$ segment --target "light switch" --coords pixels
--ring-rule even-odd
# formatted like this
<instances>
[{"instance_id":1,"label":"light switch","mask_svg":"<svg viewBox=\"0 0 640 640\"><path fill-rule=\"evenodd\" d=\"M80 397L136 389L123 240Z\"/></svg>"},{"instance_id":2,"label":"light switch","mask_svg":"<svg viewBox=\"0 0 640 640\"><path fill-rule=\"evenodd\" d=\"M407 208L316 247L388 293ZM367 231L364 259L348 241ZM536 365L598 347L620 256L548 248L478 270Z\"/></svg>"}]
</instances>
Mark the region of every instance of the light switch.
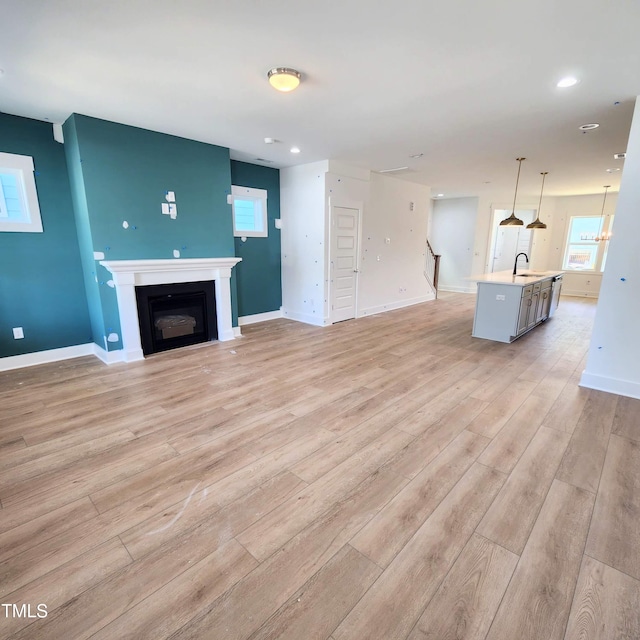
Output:
<instances>
[{"instance_id":1,"label":"light switch","mask_svg":"<svg viewBox=\"0 0 640 640\"><path fill-rule=\"evenodd\" d=\"M14 339L23 339L24 337L23 327L16 327L14 328L13 329L13 333Z\"/></svg>"}]
</instances>

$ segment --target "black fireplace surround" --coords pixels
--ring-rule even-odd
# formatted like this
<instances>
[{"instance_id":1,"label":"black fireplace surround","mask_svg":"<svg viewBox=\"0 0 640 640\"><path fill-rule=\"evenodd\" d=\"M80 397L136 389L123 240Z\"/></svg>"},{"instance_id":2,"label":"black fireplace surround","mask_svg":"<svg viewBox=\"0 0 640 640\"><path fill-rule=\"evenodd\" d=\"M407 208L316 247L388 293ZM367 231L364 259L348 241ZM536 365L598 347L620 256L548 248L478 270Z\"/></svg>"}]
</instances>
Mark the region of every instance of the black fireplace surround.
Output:
<instances>
[{"instance_id":1,"label":"black fireplace surround","mask_svg":"<svg viewBox=\"0 0 640 640\"><path fill-rule=\"evenodd\" d=\"M214 281L166 284L135 287L143 354L147 355L184 346L217 339L217 330Z\"/></svg>"}]
</instances>

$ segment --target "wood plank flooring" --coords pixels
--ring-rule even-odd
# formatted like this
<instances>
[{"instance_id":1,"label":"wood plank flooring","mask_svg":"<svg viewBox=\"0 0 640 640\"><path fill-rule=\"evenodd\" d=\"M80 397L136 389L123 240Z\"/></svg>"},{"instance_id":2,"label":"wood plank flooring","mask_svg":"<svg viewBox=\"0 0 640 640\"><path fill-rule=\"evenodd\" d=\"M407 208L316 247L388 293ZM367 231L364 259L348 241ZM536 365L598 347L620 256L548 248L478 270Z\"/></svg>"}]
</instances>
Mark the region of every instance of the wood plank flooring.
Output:
<instances>
[{"instance_id":1,"label":"wood plank flooring","mask_svg":"<svg viewBox=\"0 0 640 640\"><path fill-rule=\"evenodd\" d=\"M281 319L243 328L243 337L231 343L211 343L160 354L138 363L107 366L90 357L0 373L0 601L0 639L49 640L195 639L218 640L591 640L640 640L640 401L579 388L595 309L594 301L563 297L555 317L511 345L470 338L475 297L446 293L434 302L320 328ZM39 603L47 606L47 617L35 617Z\"/></svg>"}]
</instances>

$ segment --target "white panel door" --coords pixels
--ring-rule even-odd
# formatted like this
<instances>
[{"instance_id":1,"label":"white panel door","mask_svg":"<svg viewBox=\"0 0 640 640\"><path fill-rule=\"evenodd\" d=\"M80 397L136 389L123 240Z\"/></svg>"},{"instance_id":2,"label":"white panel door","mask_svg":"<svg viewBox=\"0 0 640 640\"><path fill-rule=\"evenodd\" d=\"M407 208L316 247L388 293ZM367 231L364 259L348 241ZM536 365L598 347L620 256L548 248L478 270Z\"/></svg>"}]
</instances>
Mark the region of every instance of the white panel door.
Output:
<instances>
[{"instance_id":1,"label":"white panel door","mask_svg":"<svg viewBox=\"0 0 640 640\"><path fill-rule=\"evenodd\" d=\"M358 264L358 240L360 209L338 206L331 206L331 256L330 263L331 273L330 284L331 322L333 323L351 319L356 317Z\"/></svg>"}]
</instances>

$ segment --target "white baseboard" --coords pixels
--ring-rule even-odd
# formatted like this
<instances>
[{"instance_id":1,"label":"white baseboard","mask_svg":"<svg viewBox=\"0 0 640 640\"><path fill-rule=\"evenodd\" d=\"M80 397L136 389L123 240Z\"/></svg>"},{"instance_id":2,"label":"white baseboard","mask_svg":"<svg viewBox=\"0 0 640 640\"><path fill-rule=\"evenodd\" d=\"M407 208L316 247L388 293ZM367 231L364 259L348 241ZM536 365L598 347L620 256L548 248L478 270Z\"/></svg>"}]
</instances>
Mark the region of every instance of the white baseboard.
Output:
<instances>
[{"instance_id":1,"label":"white baseboard","mask_svg":"<svg viewBox=\"0 0 640 640\"><path fill-rule=\"evenodd\" d=\"M371 315L411 306L425 302L431 301L435 299L435 295L432 293L427 294L427 295L415 298L393 302L384 305L380 305L363 309L360 310L359 317Z\"/></svg>"},{"instance_id":2,"label":"white baseboard","mask_svg":"<svg viewBox=\"0 0 640 640\"><path fill-rule=\"evenodd\" d=\"M43 364L89 355L95 355L94 348L98 346L93 343L88 343L79 345L42 351L0 358L0 371L4 371Z\"/></svg>"},{"instance_id":3,"label":"white baseboard","mask_svg":"<svg viewBox=\"0 0 640 640\"><path fill-rule=\"evenodd\" d=\"M230 341L235 339L236 335L236 330L239 327L232 327L226 330L222 330L218 329L218 341L222 342L225 341Z\"/></svg>"},{"instance_id":4,"label":"white baseboard","mask_svg":"<svg viewBox=\"0 0 640 640\"><path fill-rule=\"evenodd\" d=\"M562 296L578 297L597 298L599 297L599 293L579 291L577 290L568 290L563 286L561 293Z\"/></svg>"},{"instance_id":5,"label":"white baseboard","mask_svg":"<svg viewBox=\"0 0 640 640\"><path fill-rule=\"evenodd\" d=\"M275 319L282 318L283 314L282 307L279 310L244 316L238 318L239 325L243 326Z\"/></svg>"},{"instance_id":6,"label":"white baseboard","mask_svg":"<svg viewBox=\"0 0 640 640\"><path fill-rule=\"evenodd\" d=\"M236 326L238 327L233 327L233 330L234 338L242 337L241 329L240 326Z\"/></svg>"},{"instance_id":7,"label":"white baseboard","mask_svg":"<svg viewBox=\"0 0 640 640\"><path fill-rule=\"evenodd\" d=\"M296 312L291 311L283 310L283 317L293 320L316 326L326 326L331 323L326 319L312 315Z\"/></svg>"},{"instance_id":8,"label":"white baseboard","mask_svg":"<svg viewBox=\"0 0 640 640\"><path fill-rule=\"evenodd\" d=\"M438 289L439 291L457 293L469 293L473 294L477 293L477 288L474 286L470 287L466 287L448 286L439 286Z\"/></svg>"},{"instance_id":9,"label":"white baseboard","mask_svg":"<svg viewBox=\"0 0 640 640\"><path fill-rule=\"evenodd\" d=\"M633 398L640 399L640 383L631 381L612 378L590 373L583 371L579 385L583 387L616 394Z\"/></svg>"},{"instance_id":10,"label":"white baseboard","mask_svg":"<svg viewBox=\"0 0 640 640\"><path fill-rule=\"evenodd\" d=\"M127 360L126 359L124 350L107 351L98 345L94 343L92 345L92 354L99 358L103 362L108 365Z\"/></svg>"}]
</instances>

